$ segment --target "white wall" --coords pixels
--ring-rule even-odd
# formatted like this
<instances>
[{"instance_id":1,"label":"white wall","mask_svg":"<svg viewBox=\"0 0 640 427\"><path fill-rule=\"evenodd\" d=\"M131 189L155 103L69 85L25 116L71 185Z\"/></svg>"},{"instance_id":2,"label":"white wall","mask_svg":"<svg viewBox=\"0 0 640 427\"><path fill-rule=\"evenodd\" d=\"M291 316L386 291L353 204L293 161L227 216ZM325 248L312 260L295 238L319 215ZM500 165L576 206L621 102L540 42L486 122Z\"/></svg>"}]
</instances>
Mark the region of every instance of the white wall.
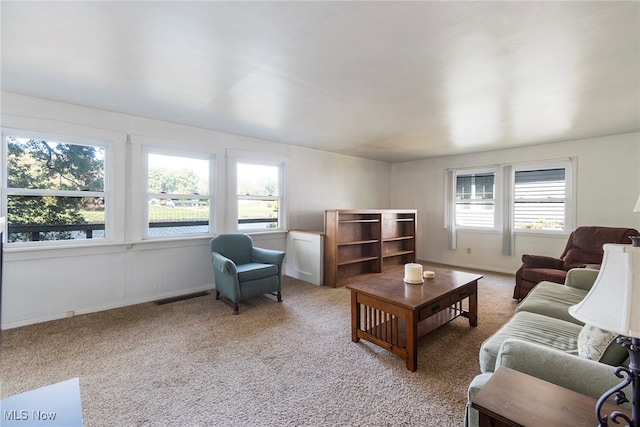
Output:
<instances>
[{"instance_id":1,"label":"white wall","mask_svg":"<svg viewBox=\"0 0 640 427\"><path fill-rule=\"evenodd\" d=\"M640 132L603 137L539 145L521 148L437 158L392 164L392 207L418 208L418 258L425 261L514 273L521 264L521 254L529 253L559 256L564 248L568 235L551 236L547 234L517 233L515 241L516 256L503 256L501 252L502 239L500 233L457 230L457 250L447 250L445 243L444 214L444 179L446 169L482 167L489 165L574 158L576 225L594 225L630 227L640 230L640 214L631 212L640 192ZM471 253L467 255L467 248L471 248Z\"/></svg>"},{"instance_id":2,"label":"white wall","mask_svg":"<svg viewBox=\"0 0 640 427\"><path fill-rule=\"evenodd\" d=\"M2 327L9 328L63 317L69 312L80 314L128 305L213 288L213 278L208 247L209 237L159 241L141 241L139 169L140 141L192 151L206 151L217 155L217 199L215 227L216 233L230 231L225 216L226 176L224 154L226 150L250 152L268 158L278 157L286 162L285 186L286 190L285 209L286 222L288 229L323 230L323 210L339 208L390 208L391 164L345 156L196 128L11 94L1 93L1 125L5 127L114 141L114 153L116 161L115 198L115 238L113 242L74 248L28 249L5 248L4 260L2 315ZM256 244L263 247L286 250L285 233L253 234ZM132 136L133 144L127 144L127 135Z\"/></svg>"},{"instance_id":3,"label":"white wall","mask_svg":"<svg viewBox=\"0 0 640 427\"><path fill-rule=\"evenodd\" d=\"M522 253L560 255L567 236L528 235L518 234L516 238L516 257L501 256L501 236L496 233L458 231L458 251L446 250L443 223L444 173L446 169L573 157L577 159L577 208L576 225L602 225L640 227L640 215L630 212L640 192L640 133L612 136L467 155L454 156L394 164L389 164L196 128L10 94L1 93L1 126L67 135L114 140L117 161L115 211L116 240L112 243L74 248L5 250L2 309L2 326L7 328L64 317L69 310L79 314L143 302L213 288L208 249L208 238L141 242L136 213L140 211L134 187L136 145L126 146L127 135L189 150L207 150L218 155L217 192L221 201L216 210L216 233L226 232L224 195L226 190L225 150L244 150L284 158L286 162L286 216L288 229L319 231L323 230L323 210L340 208L418 208L418 258L428 261L510 272L518 268ZM253 235L259 246L285 250L285 233Z\"/></svg>"}]
</instances>

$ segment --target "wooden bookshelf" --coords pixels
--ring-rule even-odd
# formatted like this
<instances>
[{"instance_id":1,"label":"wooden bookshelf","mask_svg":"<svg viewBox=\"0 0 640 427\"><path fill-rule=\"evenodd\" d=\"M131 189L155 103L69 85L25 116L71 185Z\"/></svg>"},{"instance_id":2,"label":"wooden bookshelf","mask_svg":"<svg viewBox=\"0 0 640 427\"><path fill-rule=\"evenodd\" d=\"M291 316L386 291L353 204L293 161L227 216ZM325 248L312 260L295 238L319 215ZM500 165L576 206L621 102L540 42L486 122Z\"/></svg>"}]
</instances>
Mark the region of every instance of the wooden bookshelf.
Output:
<instances>
[{"instance_id":1,"label":"wooden bookshelf","mask_svg":"<svg viewBox=\"0 0 640 427\"><path fill-rule=\"evenodd\" d=\"M365 274L378 273L416 260L416 210L326 210L325 214L324 275L324 285L334 287L343 286L346 280Z\"/></svg>"}]
</instances>

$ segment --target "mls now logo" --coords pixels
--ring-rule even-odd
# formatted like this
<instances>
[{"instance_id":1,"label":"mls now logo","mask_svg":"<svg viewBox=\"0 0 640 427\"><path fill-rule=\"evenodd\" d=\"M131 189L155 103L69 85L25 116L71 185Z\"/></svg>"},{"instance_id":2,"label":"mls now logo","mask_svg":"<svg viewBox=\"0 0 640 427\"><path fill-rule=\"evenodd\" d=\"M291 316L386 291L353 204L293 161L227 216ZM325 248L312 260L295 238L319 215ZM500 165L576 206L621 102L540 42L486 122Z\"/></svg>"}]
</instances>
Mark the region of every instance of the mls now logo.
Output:
<instances>
[{"instance_id":1,"label":"mls now logo","mask_svg":"<svg viewBox=\"0 0 640 427\"><path fill-rule=\"evenodd\" d=\"M24 421L28 420L43 421L51 421L55 420L57 414L54 412L46 412L35 410L30 412L26 410L3 410L3 419L6 421Z\"/></svg>"}]
</instances>

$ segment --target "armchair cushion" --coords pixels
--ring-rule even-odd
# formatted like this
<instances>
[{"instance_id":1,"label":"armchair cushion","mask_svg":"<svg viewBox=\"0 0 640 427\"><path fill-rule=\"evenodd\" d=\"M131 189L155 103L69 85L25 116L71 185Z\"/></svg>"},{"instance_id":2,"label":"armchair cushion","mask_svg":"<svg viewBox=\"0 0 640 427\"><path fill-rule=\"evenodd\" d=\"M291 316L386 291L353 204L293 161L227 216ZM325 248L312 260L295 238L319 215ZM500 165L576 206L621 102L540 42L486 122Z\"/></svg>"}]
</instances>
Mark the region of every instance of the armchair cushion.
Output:
<instances>
[{"instance_id":1,"label":"armchair cushion","mask_svg":"<svg viewBox=\"0 0 640 427\"><path fill-rule=\"evenodd\" d=\"M523 269L522 277L523 279L536 284L543 281L550 281L561 284L565 281L566 277L567 271L561 269L543 268L529 268L524 270Z\"/></svg>"},{"instance_id":2,"label":"armchair cushion","mask_svg":"<svg viewBox=\"0 0 640 427\"><path fill-rule=\"evenodd\" d=\"M562 268L563 264L563 259L546 256L538 255L524 254L522 257L523 264L530 268L543 268L558 269Z\"/></svg>"},{"instance_id":3,"label":"armchair cushion","mask_svg":"<svg viewBox=\"0 0 640 427\"><path fill-rule=\"evenodd\" d=\"M265 277L277 275L278 273L278 266L270 264L254 263L248 263L246 264L242 264L237 266L238 278L240 282L243 282L260 279Z\"/></svg>"}]
</instances>

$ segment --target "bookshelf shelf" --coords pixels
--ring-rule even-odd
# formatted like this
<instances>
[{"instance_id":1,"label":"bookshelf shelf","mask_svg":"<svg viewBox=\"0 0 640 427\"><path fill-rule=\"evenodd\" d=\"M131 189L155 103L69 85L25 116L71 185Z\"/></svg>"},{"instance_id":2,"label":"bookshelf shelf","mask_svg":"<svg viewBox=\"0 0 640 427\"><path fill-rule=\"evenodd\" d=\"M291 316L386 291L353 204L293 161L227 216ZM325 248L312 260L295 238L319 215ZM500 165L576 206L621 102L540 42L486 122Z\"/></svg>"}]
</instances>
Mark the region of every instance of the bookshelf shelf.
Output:
<instances>
[{"instance_id":1,"label":"bookshelf shelf","mask_svg":"<svg viewBox=\"0 0 640 427\"><path fill-rule=\"evenodd\" d=\"M346 280L365 274L376 273L410 262L415 262L416 214L417 210L326 210L325 215L324 282L326 286L336 287L344 285Z\"/></svg>"}]
</instances>

